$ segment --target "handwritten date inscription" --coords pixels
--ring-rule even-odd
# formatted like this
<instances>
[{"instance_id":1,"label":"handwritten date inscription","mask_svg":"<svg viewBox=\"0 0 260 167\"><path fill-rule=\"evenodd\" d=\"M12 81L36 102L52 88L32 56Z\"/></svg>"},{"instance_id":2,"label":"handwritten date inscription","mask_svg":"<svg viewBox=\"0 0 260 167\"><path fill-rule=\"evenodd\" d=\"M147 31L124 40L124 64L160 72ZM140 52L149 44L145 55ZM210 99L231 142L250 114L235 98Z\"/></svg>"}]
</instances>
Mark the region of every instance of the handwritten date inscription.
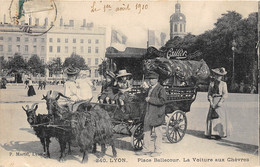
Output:
<instances>
[{"instance_id":1,"label":"handwritten date inscription","mask_svg":"<svg viewBox=\"0 0 260 167\"><path fill-rule=\"evenodd\" d=\"M130 3L123 3L115 5L116 4L103 4L101 0L100 2L94 1L91 6L91 10L90 10L92 13L97 12L107 12L111 11L120 12L133 10L137 12L139 15L142 11L147 10L148 10L149 6L148 4L144 3L128 4Z\"/></svg>"}]
</instances>

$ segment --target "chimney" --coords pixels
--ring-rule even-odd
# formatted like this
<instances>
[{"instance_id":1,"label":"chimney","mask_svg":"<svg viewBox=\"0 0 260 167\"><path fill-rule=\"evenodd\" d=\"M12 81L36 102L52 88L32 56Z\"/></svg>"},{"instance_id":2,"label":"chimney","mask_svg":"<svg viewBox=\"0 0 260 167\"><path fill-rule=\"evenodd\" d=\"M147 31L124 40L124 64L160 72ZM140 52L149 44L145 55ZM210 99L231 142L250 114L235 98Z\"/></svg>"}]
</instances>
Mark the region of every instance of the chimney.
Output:
<instances>
[{"instance_id":1,"label":"chimney","mask_svg":"<svg viewBox=\"0 0 260 167\"><path fill-rule=\"evenodd\" d=\"M44 26L48 26L48 18L46 16Z\"/></svg>"},{"instance_id":2,"label":"chimney","mask_svg":"<svg viewBox=\"0 0 260 167\"><path fill-rule=\"evenodd\" d=\"M29 17L29 25L32 25L32 17Z\"/></svg>"},{"instance_id":3,"label":"chimney","mask_svg":"<svg viewBox=\"0 0 260 167\"><path fill-rule=\"evenodd\" d=\"M81 26L86 27L86 19L83 19L83 25Z\"/></svg>"},{"instance_id":4,"label":"chimney","mask_svg":"<svg viewBox=\"0 0 260 167\"><path fill-rule=\"evenodd\" d=\"M74 27L74 20L69 20L69 26Z\"/></svg>"},{"instance_id":5,"label":"chimney","mask_svg":"<svg viewBox=\"0 0 260 167\"><path fill-rule=\"evenodd\" d=\"M63 20L61 16L60 21L60 26L63 26Z\"/></svg>"},{"instance_id":6,"label":"chimney","mask_svg":"<svg viewBox=\"0 0 260 167\"><path fill-rule=\"evenodd\" d=\"M39 18L35 18L35 25L38 26L39 24Z\"/></svg>"}]
</instances>

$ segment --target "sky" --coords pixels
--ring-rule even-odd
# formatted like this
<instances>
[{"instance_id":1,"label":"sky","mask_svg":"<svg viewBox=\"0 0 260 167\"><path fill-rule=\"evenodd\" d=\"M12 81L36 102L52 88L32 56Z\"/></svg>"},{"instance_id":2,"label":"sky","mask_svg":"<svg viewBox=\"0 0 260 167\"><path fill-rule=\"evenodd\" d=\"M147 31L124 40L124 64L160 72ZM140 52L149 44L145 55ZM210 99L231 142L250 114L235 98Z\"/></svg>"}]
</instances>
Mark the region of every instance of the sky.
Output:
<instances>
[{"instance_id":1,"label":"sky","mask_svg":"<svg viewBox=\"0 0 260 167\"><path fill-rule=\"evenodd\" d=\"M159 32L163 32L167 35L166 39L169 40L170 25L169 21L171 16L175 11L175 6L177 0L161 0L157 1L155 0L151 1L147 0L115 0L111 1L103 0L98 1L88 0L54 0L57 7L57 19L54 25L59 25L59 20L61 16L66 24L71 19L77 20L81 25L84 18L88 22L92 22L96 25L106 27L108 36L110 35L111 28L119 30L128 37L127 42L127 47L138 47L145 48L147 42L148 30L155 30ZM251 13L258 11L258 2L256 1L213 1L201 1L197 0L187 1L178 1L181 5L181 11L186 17L186 31L195 35L199 35L208 30L214 28L214 24L221 15L230 11L235 11L241 14L244 19ZM5 13L8 17L8 9L12 0L6 0L0 0L1 5L0 8L0 22L3 22ZM127 10L120 11L116 11L120 7L125 7ZM110 42L110 37L107 37L107 47ZM47 0L31 0L34 1L49 1ZM40 22L43 21L40 17ZM95 8L95 11L91 10Z\"/></svg>"}]
</instances>

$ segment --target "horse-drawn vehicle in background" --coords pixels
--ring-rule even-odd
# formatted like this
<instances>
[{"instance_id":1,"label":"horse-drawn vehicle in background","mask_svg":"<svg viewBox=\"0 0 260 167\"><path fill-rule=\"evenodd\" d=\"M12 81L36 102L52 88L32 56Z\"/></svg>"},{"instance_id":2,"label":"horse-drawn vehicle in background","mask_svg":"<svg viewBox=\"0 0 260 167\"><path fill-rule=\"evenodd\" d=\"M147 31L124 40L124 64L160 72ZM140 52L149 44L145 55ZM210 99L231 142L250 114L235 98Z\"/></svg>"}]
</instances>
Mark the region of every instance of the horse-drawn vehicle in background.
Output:
<instances>
[{"instance_id":1,"label":"horse-drawn vehicle in background","mask_svg":"<svg viewBox=\"0 0 260 167\"><path fill-rule=\"evenodd\" d=\"M196 98L197 92L196 85L209 77L210 71L206 63L202 60L198 61L188 60L189 55L189 58L196 56L196 53L188 55L186 51L180 50L174 50L171 48L164 52L158 50L152 47L147 49L133 48L126 48L125 52L120 52L111 47L107 49L106 56L106 67L105 69L116 73L120 70L124 69L132 74L132 87L130 91L128 91L128 97L125 103L128 110L123 114L119 107L113 110L108 107L105 107L108 112L112 113L111 117L115 125L120 124L125 124L132 138L131 143L136 150L142 149L143 143L143 122L146 108L145 107L145 99L147 91L141 86L144 82L144 75L150 71L154 71L159 74L159 81L165 88L167 95L166 110L165 108L166 118L166 136L171 143L179 142L185 135L187 127L187 119L185 113L190 111L191 104Z\"/></svg>"}]
</instances>

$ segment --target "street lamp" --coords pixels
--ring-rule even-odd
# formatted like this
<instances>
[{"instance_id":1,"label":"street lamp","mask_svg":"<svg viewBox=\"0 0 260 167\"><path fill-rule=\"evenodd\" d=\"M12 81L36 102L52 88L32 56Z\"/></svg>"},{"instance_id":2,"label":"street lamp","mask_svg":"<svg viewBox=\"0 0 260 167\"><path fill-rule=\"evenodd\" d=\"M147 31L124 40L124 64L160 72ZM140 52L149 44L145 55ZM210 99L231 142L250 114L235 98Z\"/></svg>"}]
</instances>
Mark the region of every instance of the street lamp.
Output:
<instances>
[{"instance_id":1,"label":"street lamp","mask_svg":"<svg viewBox=\"0 0 260 167\"><path fill-rule=\"evenodd\" d=\"M232 63L233 62L232 77L232 84L231 82L232 86L234 86L235 82L235 64L234 63L235 59L235 55L236 45L237 45L234 39L232 42L232 47L233 59Z\"/></svg>"}]
</instances>

